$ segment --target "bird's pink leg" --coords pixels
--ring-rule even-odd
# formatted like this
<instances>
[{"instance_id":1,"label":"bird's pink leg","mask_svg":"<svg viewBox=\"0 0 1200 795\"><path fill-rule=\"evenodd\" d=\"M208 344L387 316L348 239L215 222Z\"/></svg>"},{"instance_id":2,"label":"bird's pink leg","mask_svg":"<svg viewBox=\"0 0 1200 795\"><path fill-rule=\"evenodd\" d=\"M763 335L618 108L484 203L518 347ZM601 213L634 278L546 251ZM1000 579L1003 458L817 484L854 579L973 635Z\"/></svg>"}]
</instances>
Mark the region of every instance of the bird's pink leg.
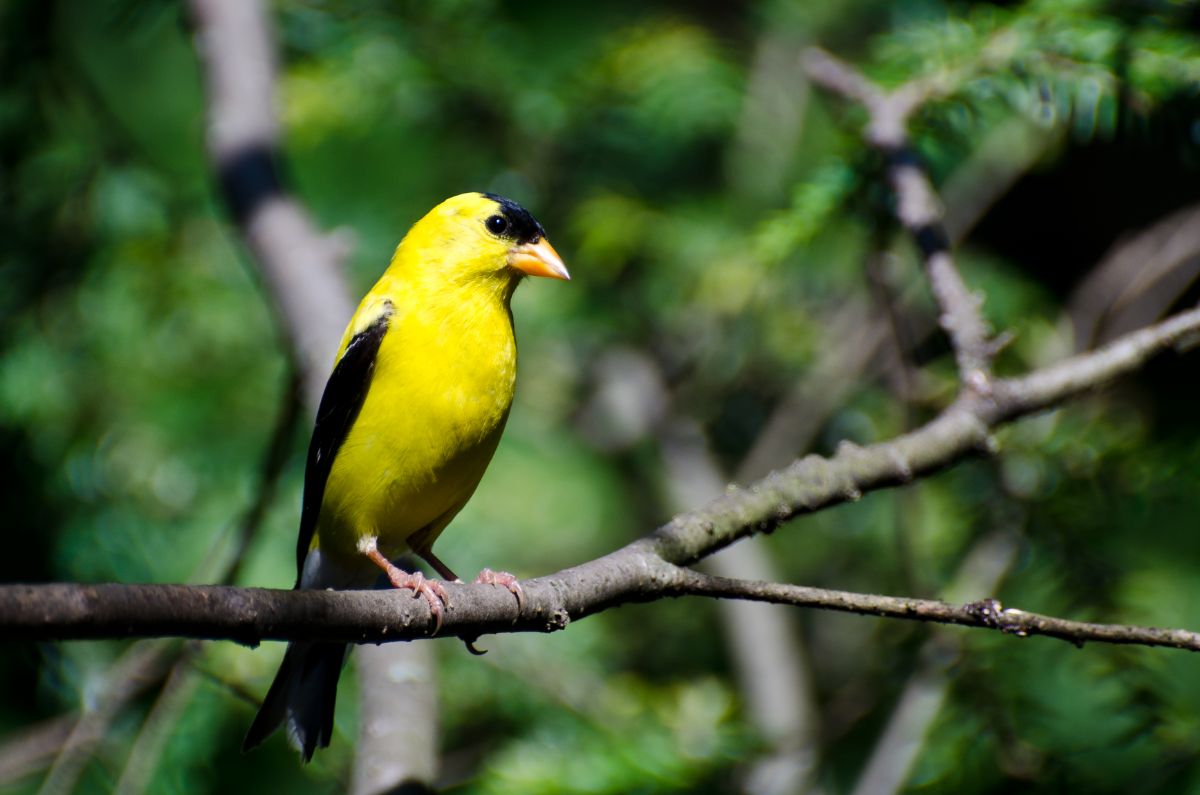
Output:
<instances>
[{"instance_id":1,"label":"bird's pink leg","mask_svg":"<svg viewBox=\"0 0 1200 795\"><path fill-rule=\"evenodd\" d=\"M411 589L414 593L414 598L420 596L424 597L435 620L433 634L437 634L442 625L443 608L449 606L449 597L439 581L426 579L420 571L410 573L398 568L379 552L375 539L370 538L361 547L364 554L387 574L389 580L394 587Z\"/></svg>"}]
</instances>

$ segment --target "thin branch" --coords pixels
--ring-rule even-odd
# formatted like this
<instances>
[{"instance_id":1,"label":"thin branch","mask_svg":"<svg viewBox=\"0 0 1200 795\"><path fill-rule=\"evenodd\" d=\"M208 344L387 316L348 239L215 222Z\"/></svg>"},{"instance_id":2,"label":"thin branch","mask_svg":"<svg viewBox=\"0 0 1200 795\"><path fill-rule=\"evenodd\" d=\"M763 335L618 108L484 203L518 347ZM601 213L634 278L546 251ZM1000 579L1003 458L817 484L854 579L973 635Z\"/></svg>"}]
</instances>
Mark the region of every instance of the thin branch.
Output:
<instances>
[{"instance_id":1,"label":"thin branch","mask_svg":"<svg viewBox=\"0 0 1200 795\"><path fill-rule=\"evenodd\" d=\"M1018 637L1041 636L1057 638L1081 647L1086 641L1166 647L1200 652L1200 633L1181 629L1168 629L1139 626L1082 622L1003 607L997 599L986 599L955 605L940 601L857 593L784 584L728 580L692 571L681 587L683 593L724 598L733 598L826 609L835 611L998 630Z\"/></svg>"},{"instance_id":2,"label":"thin branch","mask_svg":"<svg viewBox=\"0 0 1200 795\"><path fill-rule=\"evenodd\" d=\"M1067 303L1067 313L1074 327L1076 348L1082 350L1158 319L1200 275L1200 204L1192 204L1158 221L1149 227L1116 242L1074 290Z\"/></svg>"},{"instance_id":3,"label":"thin branch","mask_svg":"<svg viewBox=\"0 0 1200 795\"><path fill-rule=\"evenodd\" d=\"M932 289L940 310L939 322L950 338L963 384L971 390L987 392L993 354L989 328L981 313L981 298L969 290L954 263L945 226L942 205L928 176L908 141L907 123L913 112L930 99L945 93L958 83L953 75L943 75L926 82L909 83L892 92L885 92L851 66L819 48L808 48L803 59L806 73L814 83L864 106L870 118L863 135L869 144L887 158L887 176L896 198L895 214L902 226L910 233L921 252Z\"/></svg>"},{"instance_id":4,"label":"thin branch","mask_svg":"<svg viewBox=\"0 0 1200 795\"><path fill-rule=\"evenodd\" d=\"M804 450L857 377L882 350L890 326L892 337L902 337L898 303L907 306L912 288L908 288L890 300L878 296L887 310L885 318L868 306L849 301L823 320L830 344L820 350L817 360L802 379L779 403L735 473L734 482L747 482L762 476ZM974 226L983 210L1028 170L1053 138L1046 134L1036 135L1029 123L1012 123L984 141L979 151L945 182L947 215L944 221L951 244L957 244ZM912 350L933 331L923 316L909 321L921 324L907 330L912 339L897 340L901 348ZM878 279L870 271L881 269L868 267L868 275L873 287ZM1014 138L1022 142L1014 152Z\"/></svg>"},{"instance_id":5,"label":"thin branch","mask_svg":"<svg viewBox=\"0 0 1200 795\"><path fill-rule=\"evenodd\" d=\"M1140 367L1154 355L1200 333L1200 308L1123 337L1101 350L1073 357L1020 378L997 380L988 396L968 390L942 414L924 426L893 440L865 447L845 445L831 459L811 455L745 489L733 489L704 508L680 515L649 535L603 557L553 575L525 581L522 611L507 590L497 587L446 583L451 602L443 620L443 634L471 639L489 633L559 630L575 620L619 604L701 592L697 573L682 568L743 537L772 530L793 517L859 498L868 491L899 485L940 470L971 455L996 449L990 433L1002 424L1058 404ZM254 643L269 639L316 639L366 643L426 637L434 626L426 604L403 593L280 591L213 586L49 584L0 586L0 640L34 640L173 635ZM1200 650L1200 637L1186 631L1079 623L980 603L969 609L888 597L863 596L821 607L969 625L1081 641L1148 644ZM728 595L709 582L710 595L752 596L745 585L727 585ZM791 599L796 586L779 586Z\"/></svg>"},{"instance_id":6,"label":"thin branch","mask_svg":"<svg viewBox=\"0 0 1200 795\"><path fill-rule=\"evenodd\" d=\"M704 509L678 516L647 539L664 560L685 566L721 547L754 533L769 531L794 516L860 498L867 491L904 484L916 477L936 471L973 454L995 450L991 432L1002 423L1051 407L1139 368L1152 356L1200 333L1200 309L1194 309L1122 338L1094 352L1074 356L1024 376L994 381L990 395L967 391L937 417L922 427L887 442L861 447L845 444L833 458L807 457L745 489L734 489Z\"/></svg>"},{"instance_id":7,"label":"thin branch","mask_svg":"<svg viewBox=\"0 0 1200 795\"><path fill-rule=\"evenodd\" d=\"M651 560L636 544L583 566L524 582L526 608L518 615L515 601L506 590L488 586L445 583L453 604L443 621L443 634L473 638L484 632L552 631L564 628L570 621L622 603L688 595L739 599L909 620L991 629L1022 637L1041 635L1081 645L1086 642L1145 645L1200 651L1200 633L1187 630L1075 621L1002 606L995 598L956 605L941 601L723 578ZM54 605L84 597L113 614L95 609L90 625L77 614L68 625L58 614L43 614L53 624L35 628L27 622L12 638L38 639L51 634L58 639L89 639L136 634L171 634L254 643L258 640L312 639L366 643L410 639L430 630L432 622L423 603L395 591L306 591L233 588L226 586L130 585L63 585L0 586L0 614L35 597ZM610 582L616 577L604 563L640 563L645 579L617 585L605 599L581 603L565 592L573 581L596 579L597 570L604 569ZM117 625L129 601L150 607L152 615L131 616L122 627Z\"/></svg>"},{"instance_id":8,"label":"thin branch","mask_svg":"<svg viewBox=\"0 0 1200 795\"><path fill-rule=\"evenodd\" d=\"M247 508L240 521L230 561L221 582L231 584L236 582L249 549L267 511L272 504L291 449L293 439L302 416L301 381L299 372L294 369L288 375L281 406L261 463L258 482L251 505Z\"/></svg>"}]
</instances>

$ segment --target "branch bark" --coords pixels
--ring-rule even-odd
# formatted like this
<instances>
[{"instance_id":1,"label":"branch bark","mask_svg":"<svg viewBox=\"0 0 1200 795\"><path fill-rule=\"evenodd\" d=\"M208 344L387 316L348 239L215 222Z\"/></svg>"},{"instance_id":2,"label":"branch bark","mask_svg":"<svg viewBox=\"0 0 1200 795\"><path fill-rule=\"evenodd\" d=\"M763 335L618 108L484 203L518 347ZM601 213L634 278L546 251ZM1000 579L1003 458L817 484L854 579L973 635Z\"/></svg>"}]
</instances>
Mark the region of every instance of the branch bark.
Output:
<instances>
[{"instance_id":1,"label":"branch bark","mask_svg":"<svg viewBox=\"0 0 1200 795\"><path fill-rule=\"evenodd\" d=\"M679 515L656 531L604 557L552 575L525 581L523 610L508 591L498 587L446 583L451 602L445 613L442 634L469 639L492 633L557 630L578 619L619 604L688 594L767 601L992 629L1022 636L1039 634L1079 643L1090 641L1152 645L1200 651L1200 635L1189 631L1077 622L1006 608L991 600L955 606L939 602L711 578L683 568L740 538L774 529L793 517L859 498L868 491L904 484L968 457L997 449L991 431L1005 423L1059 404L1140 367L1153 356L1200 334L1200 308L1127 335L1100 350L1076 356L1018 378L996 379L986 395L968 389L940 415L922 427L887 442L861 447L846 444L831 458L808 456L744 489L733 489L704 508ZM0 586L0 640L40 640L173 635L254 643L270 639L316 639L366 643L412 639L429 635L434 624L425 604L402 593L281 591L213 586L49 584Z\"/></svg>"}]
</instances>

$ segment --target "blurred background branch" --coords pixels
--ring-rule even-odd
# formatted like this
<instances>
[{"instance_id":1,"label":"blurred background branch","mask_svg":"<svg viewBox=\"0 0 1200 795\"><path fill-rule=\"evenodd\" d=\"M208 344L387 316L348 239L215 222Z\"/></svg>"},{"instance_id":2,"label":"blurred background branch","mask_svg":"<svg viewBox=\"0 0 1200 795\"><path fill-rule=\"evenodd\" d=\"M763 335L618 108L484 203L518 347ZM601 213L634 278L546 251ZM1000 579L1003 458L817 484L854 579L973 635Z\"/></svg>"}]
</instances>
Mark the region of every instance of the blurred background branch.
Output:
<instances>
[{"instance_id":1,"label":"blurred background branch","mask_svg":"<svg viewBox=\"0 0 1200 795\"><path fill-rule=\"evenodd\" d=\"M276 48L264 5L256 0L192 0L191 7L196 27L196 47L204 66L208 91L208 146L225 201L263 275L278 316L282 334L302 375L310 416L315 413L341 333L354 307L340 264L349 252L347 234L321 235L305 210L286 192L278 164L281 158L276 95ZM359 648L360 726L350 791L359 795L388 792L403 785L417 790L432 783L436 775L437 716L432 651L424 646L398 644L386 647ZM406 672L400 682L396 671Z\"/></svg>"},{"instance_id":2,"label":"blurred background branch","mask_svg":"<svg viewBox=\"0 0 1200 795\"><path fill-rule=\"evenodd\" d=\"M887 175L895 196L895 212L897 219L910 234L921 252L930 284L939 308L939 322L952 343L964 388L986 391L991 373L991 361L995 354L988 327L981 310L982 297L968 289L950 252L950 239L944 224L941 201L908 138L908 121L923 103L961 84L962 78L917 79L886 93L847 64L818 48L810 48L803 55L807 76L816 84L863 104L868 111L869 121L863 136L887 158Z\"/></svg>"}]
</instances>

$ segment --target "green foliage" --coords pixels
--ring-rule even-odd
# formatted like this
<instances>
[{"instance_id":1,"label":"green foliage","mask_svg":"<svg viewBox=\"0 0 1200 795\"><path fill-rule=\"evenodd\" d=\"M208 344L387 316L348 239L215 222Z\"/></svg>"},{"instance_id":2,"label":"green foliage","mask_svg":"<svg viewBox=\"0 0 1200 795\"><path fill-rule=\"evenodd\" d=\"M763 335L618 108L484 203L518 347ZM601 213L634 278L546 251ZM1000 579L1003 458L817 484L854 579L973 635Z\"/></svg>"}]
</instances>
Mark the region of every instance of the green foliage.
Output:
<instances>
[{"instance_id":1,"label":"green foliage","mask_svg":"<svg viewBox=\"0 0 1200 795\"><path fill-rule=\"evenodd\" d=\"M844 207L856 183L854 170L846 162L833 162L823 166L795 187L790 207L761 223L754 241L755 258L765 266L782 261L798 249L803 250L833 219L835 214Z\"/></svg>"},{"instance_id":2,"label":"green foliage","mask_svg":"<svg viewBox=\"0 0 1200 795\"><path fill-rule=\"evenodd\" d=\"M517 401L504 442L476 497L439 542L438 553L460 572L491 566L534 577L591 558L644 533L674 510L652 421L637 438L613 440L597 397L614 351L653 368L670 394L670 412L704 431L721 468L731 474L799 381L815 428L791 452L829 452L844 438L864 444L903 432L953 396L953 366L912 248L897 235L878 160L861 141L862 111L803 87L795 66L798 47L815 39L890 87L921 79L931 96L912 122L913 142L955 210L992 191L956 258L994 326L1015 334L998 367L1017 373L1070 353L1070 292L1119 237L1200 197L1196 127L1200 62L1196 3L1040 0L1014 5L930 1L760 4L415 2L276 2L272 7L282 54L280 109L292 188L321 224L354 233L349 275L356 291L371 284L409 223L443 197L471 188L509 193L536 212L575 276L570 286L524 285L514 303L522 359ZM178 3L22 1L0 4L0 432L8 546L0 564L4 580L171 581L210 579L229 552L232 528L257 488L261 456L286 395L285 351L263 289L216 199L203 147L203 91L187 20ZM1008 605L1073 617L1197 628L1200 493L1194 364L1169 362L1108 392L1002 431L1000 457L791 523L765 542L782 580L889 593L945 594L978 538L999 531L1018 537L1020 550L997 595ZM754 723L716 607L684 600L608 611L552 636L487 638L482 661L449 642L438 645L446 775L458 793L732 792L769 744ZM906 783L921 792L1188 790L1199 782L1200 669L1182 652L1069 647L1052 641L946 631L963 649L946 676L946 697ZM334 747L303 769L280 741L243 758L236 748L252 712L239 692L262 693L283 650L206 644L149 777L149 792L327 792L345 788L357 725L354 677L344 677ZM932 629L873 619L797 612L820 726L816 776L832 792L856 781ZM0 650L0 724L11 738L40 720L95 704L125 644L103 643ZM243 584L290 586L306 427L297 431L283 481L240 570ZM158 697L155 687L120 711L75 791L111 790ZM883 322L886 342L855 368L857 334ZM0 792L36 792L39 774L0 783ZM907 365L896 365L892 333L898 330Z\"/></svg>"}]
</instances>

